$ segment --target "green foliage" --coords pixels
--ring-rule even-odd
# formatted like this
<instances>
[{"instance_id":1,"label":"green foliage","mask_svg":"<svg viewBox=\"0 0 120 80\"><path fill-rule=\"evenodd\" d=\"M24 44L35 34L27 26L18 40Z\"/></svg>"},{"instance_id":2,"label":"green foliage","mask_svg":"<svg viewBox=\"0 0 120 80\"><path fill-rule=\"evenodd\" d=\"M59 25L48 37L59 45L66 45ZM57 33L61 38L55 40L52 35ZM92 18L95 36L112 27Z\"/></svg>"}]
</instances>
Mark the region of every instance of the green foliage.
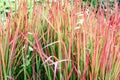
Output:
<instances>
[{"instance_id":1,"label":"green foliage","mask_svg":"<svg viewBox=\"0 0 120 80\"><path fill-rule=\"evenodd\" d=\"M119 9L113 7L113 12L109 13L105 12L104 13L98 8L99 12L93 11L97 5L101 5L99 1L95 0L83 0L82 2L71 0L73 1L57 2L50 3L45 0L39 0L35 2L31 0L25 1L20 0L20 2L17 0L10 2L6 0L2 0L4 1L0 1L0 10L1 14L0 29L0 80L58 80L119 80L120 76L120 58L119 53L120 45L119 41L120 37L120 31L118 26L120 25L119 21L120 19L120 14L118 14Z\"/></svg>"}]
</instances>

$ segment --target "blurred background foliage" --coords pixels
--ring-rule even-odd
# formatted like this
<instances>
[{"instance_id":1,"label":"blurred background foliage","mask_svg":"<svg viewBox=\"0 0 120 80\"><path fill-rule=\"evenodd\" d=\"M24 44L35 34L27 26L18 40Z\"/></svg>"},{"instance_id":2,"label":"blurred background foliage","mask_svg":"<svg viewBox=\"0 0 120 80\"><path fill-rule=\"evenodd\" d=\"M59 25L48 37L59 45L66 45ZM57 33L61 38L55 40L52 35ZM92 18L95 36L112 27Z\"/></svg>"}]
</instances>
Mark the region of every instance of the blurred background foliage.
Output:
<instances>
[{"instance_id":1,"label":"blurred background foliage","mask_svg":"<svg viewBox=\"0 0 120 80\"><path fill-rule=\"evenodd\" d=\"M0 19L3 23L5 25L4 23L7 17L9 12L10 12L11 9L13 13L14 12L15 13L19 5L18 2L19 4L20 0L0 0L0 15L1 19ZM114 6L114 0L83 0L83 1L82 5L87 6L85 5L89 6L93 6L92 7L94 10L95 6L102 7L104 9L107 7L105 6L106 4L110 6L108 7L111 7L111 10ZM27 0L28 2L28 7L29 13L31 11L33 6L33 2L34 0L28 0ZM49 0L36 0L34 1L36 1L36 4L42 4L47 3L45 2ZM75 1L73 0L69 0L73 3ZM117 0L118 3L120 3L120 0ZM54 0L50 0L48 1L52 2ZM63 2L65 1L63 0L62 0Z\"/></svg>"},{"instance_id":2,"label":"blurred background foliage","mask_svg":"<svg viewBox=\"0 0 120 80\"><path fill-rule=\"evenodd\" d=\"M14 11L15 11L17 5L18 7L18 4L17 3L21 0L0 0L0 14L3 14L4 12L8 13L10 10L11 7L13 12ZM114 5L114 0L83 0L83 5L92 5L93 9L96 5L99 5L109 3L110 5ZM32 1L35 1L33 0L27 0L28 2L28 7L29 9L33 6ZM35 0L37 4L46 2L48 0ZM120 3L120 0L118 0L116 1ZM71 2L74 2L74 0L71 0ZM51 1L53 0L49 0ZM63 1L64 1L65 0L63 0Z\"/></svg>"},{"instance_id":3,"label":"blurred background foliage","mask_svg":"<svg viewBox=\"0 0 120 80\"><path fill-rule=\"evenodd\" d=\"M17 9L20 4L17 4L21 1L19 0L0 0L0 19L2 22L4 26L6 24L4 23L7 17L9 12L10 12L11 9L12 13L15 13ZM114 7L114 0L83 0L83 1L82 5L85 6L92 6L93 10L97 5L99 7L97 8L102 8L104 11L106 9L106 5L108 5L111 9L111 11ZM33 2L36 1L35 3L37 4L41 4L41 2L44 7L44 2L45 4L48 0L27 0L28 2L28 10L29 14L32 9L34 4ZM73 3L75 1L73 0L69 0ZM120 0L115 0L119 3L120 3ZM48 1L52 2L54 0L50 0ZM63 2L65 1L63 0L62 0Z\"/></svg>"},{"instance_id":4,"label":"blurred background foliage","mask_svg":"<svg viewBox=\"0 0 120 80\"><path fill-rule=\"evenodd\" d=\"M11 7L13 12L14 10L15 12L15 10L18 5L17 3L21 0L0 0L0 14L3 14L4 12L8 13L10 10ZM83 5L92 5L93 9L96 5L100 5L108 3L111 5L114 5L114 0L83 0ZM27 0L28 2L28 7L29 9L33 6L32 1L35 1L33 0ZM44 3L48 0L35 0L37 4ZM118 0L116 1L120 3L120 0ZM74 2L74 0L71 0L71 2ZM49 1L51 2L52 0ZM64 1L65 0L63 0L63 1Z\"/></svg>"}]
</instances>

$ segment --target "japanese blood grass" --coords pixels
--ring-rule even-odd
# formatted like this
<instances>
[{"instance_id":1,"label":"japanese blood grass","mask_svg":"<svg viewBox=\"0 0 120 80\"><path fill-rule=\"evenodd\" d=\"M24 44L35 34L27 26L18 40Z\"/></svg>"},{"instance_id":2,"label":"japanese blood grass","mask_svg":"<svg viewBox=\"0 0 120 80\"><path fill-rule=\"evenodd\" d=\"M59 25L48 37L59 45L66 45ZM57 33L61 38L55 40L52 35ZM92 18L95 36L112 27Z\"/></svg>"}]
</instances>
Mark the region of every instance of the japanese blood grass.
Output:
<instances>
[{"instance_id":1,"label":"japanese blood grass","mask_svg":"<svg viewBox=\"0 0 120 80\"><path fill-rule=\"evenodd\" d=\"M8 16L6 27L5 29L1 22L0 27L0 76L0 80L33 80L89 80L119 80L120 78L120 26L120 17L119 10L116 2L113 12L109 13L109 7L107 12L101 11L96 8L92 11L92 7L81 7L83 1L78 1L76 0L71 2L67 0L64 3L59 0L55 2L49 3L51 2L44 2L40 4L36 4L35 0L32 4L35 4L31 8L29 13L28 10L28 2L24 1L21 1L19 6L15 14L11 11ZM87 9L90 11L86 14Z\"/></svg>"}]
</instances>

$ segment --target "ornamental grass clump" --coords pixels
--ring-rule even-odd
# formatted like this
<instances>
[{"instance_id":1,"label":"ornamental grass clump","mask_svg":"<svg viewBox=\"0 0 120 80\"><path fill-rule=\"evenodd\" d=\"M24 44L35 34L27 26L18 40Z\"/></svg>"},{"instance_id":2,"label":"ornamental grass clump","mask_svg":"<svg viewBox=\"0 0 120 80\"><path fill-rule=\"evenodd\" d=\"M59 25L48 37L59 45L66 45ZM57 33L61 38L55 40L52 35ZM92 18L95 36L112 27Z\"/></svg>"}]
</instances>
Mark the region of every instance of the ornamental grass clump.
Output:
<instances>
[{"instance_id":1,"label":"ornamental grass clump","mask_svg":"<svg viewBox=\"0 0 120 80\"><path fill-rule=\"evenodd\" d=\"M77 0L73 1L64 0L63 2L59 0L55 2L56 1L49 2L49 0L41 2L21 0L18 6L16 6L16 11L13 11L11 7L9 12L6 16L5 25L0 21L0 80L119 80L120 78L120 14L120 10L116 1L112 10L107 6L106 10L100 9L97 5L93 8L92 6L84 5L82 0L80 1ZM32 7L28 7L29 4ZM16 0L16 5L18 1Z\"/></svg>"}]
</instances>

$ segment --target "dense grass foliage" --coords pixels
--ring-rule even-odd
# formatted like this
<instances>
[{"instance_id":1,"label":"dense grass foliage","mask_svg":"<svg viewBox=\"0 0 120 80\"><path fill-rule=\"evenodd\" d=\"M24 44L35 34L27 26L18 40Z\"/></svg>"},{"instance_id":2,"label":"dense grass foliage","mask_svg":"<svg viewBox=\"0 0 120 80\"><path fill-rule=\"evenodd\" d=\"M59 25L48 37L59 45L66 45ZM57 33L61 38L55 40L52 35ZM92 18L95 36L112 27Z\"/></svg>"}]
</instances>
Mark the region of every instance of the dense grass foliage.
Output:
<instances>
[{"instance_id":1,"label":"dense grass foliage","mask_svg":"<svg viewBox=\"0 0 120 80\"><path fill-rule=\"evenodd\" d=\"M9 6L9 11L7 14L4 10L1 14L5 15L4 16L4 21L0 20L0 80L120 80L120 10L116 1L115 1L111 9L107 4L105 9L97 5L96 3L91 5L84 5L88 3L81 0L64 0L63 2L60 0L50 2L45 0L40 2L23 0L15 0L16 2L12 5Z\"/></svg>"}]
</instances>

